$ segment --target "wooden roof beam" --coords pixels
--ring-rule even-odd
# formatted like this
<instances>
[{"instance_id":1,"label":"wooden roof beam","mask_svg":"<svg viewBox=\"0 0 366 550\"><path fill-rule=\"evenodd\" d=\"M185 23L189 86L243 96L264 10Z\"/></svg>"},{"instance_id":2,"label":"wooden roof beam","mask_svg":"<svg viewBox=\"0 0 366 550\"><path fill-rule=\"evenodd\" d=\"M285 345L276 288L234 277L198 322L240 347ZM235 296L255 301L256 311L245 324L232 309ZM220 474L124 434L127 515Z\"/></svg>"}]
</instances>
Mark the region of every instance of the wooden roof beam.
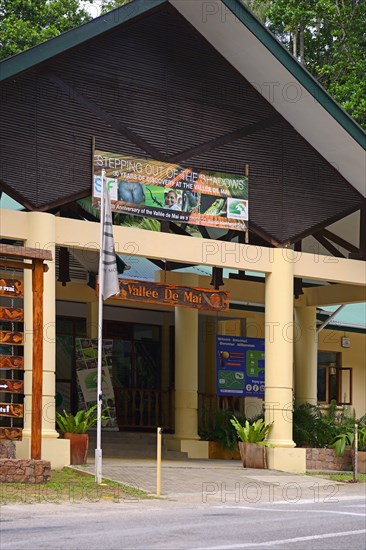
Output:
<instances>
[{"instance_id":1,"label":"wooden roof beam","mask_svg":"<svg viewBox=\"0 0 366 550\"><path fill-rule=\"evenodd\" d=\"M337 257L341 258L345 258L345 256L320 233L315 233L313 236L324 248L334 256Z\"/></svg>"},{"instance_id":2,"label":"wooden roof beam","mask_svg":"<svg viewBox=\"0 0 366 550\"><path fill-rule=\"evenodd\" d=\"M112 127L153 158L160 159L165 156L160 151L150 144L135 132L119 121L113 116L108 113L93 101L82 94L59 77L52 73L48 73L43 76L55 86L65 93L68 97L73 99L77 103L91 112L97 117L105 122L108 126Z\"/></svg>"},{"instance_id":3,"label":"wooden roof beam","mask_svg":"<svg viewBox=\"0 0 366 550\"><path fill-rule=\"evenodd\" d=\"M336 244L337 244L348 251L354 254L359 254L359 249L355 246L350 243L327 229L322 229L319 233L329 240L330 240Z\"/></svg>"},{"instance_id":4,"label":"wooden roof beam","mask_svg":"<svg viewBox=\"0 0 366 550\"><path fill-rule=\"evenodd\" d=\"M52 261L52 251L39 248L33 248L10 245L0 243L0 256L4 256L10 258L19 258L33 260L43 260Z\"/></svg>"},{"instance_id":5,"label":"wooden roof beam","mask_svg":"<svg viewBox=\"0 0 366 550\"><path fill-rule=\"evenodd\" d=\"M277 123L281 118L279 114L275 114L258 121L260 122L253 123L237 130L227 133L214 139L202 144L168 157L167 161L175 163L182 162L195 156L201 155L232 142L247 136L252 135L257 132L271 127Z\"/></svg>"}]
</instances>

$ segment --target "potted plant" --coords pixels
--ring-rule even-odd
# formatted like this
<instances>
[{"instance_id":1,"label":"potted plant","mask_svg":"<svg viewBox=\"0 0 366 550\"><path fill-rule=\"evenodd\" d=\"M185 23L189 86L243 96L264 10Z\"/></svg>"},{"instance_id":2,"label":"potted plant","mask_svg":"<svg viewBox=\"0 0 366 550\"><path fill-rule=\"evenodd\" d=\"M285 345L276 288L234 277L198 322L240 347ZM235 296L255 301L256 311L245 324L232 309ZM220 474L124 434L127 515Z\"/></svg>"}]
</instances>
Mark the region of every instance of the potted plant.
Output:
<instances>
[{"instance_id":1,"label":"potted plant","mask_svg":"<svg viewBox=\"0 0 366 550\"><path fill-rule=\"evenodd\" d=\"M201 433L201 437L209 442L209 459L239 459L240 457L237 439L235 430L231 423L231 419L233 412L228 410L220 409L213 412L208 416L207 429Z\"/></svg>"},{"instance_id":2,"label":"potted plant","mask_svg":"<svg viewBox=\"0 0 366 550\"><path fill-rule=\"evenodd\" d=\"M68 413L64 410L62 414L56 411L56 423L63 433L63 437L70 440L70 464L74 465L86 463L89 437L86 432L97 423L97 406L96 404L88 409L79 410L75 415ZM102 420L107 417L102 416Z\"/></svg>"},{"instance_id":3,"label":"potted plant","mask_svg":"<svg viewBox=\"0 0 366 550\"><path fill-rule=\"evenodd\" d=\"M362 425L358 427L358 473L366 474L366 426ZM354 443L354 431L349 429L335 437L331 446L335 449L336 456L341 456L344 452L347 447L353 447Z\"/></svg>"},{"instance_id":4,"label":"potted plant","mask_svg":"<svg viewBox=\"0 0 366 550\"><path fill-rule=\"evenodd\" d=\"M273 423L266 425L262 418L252 422L246 421L243 426L235 416L230 420L235 429L239 440L239 449L242 462L244 468L267 468L267 459L266 448L271 445L265 440L271 428Z\"/></svg>"}]
</instances>

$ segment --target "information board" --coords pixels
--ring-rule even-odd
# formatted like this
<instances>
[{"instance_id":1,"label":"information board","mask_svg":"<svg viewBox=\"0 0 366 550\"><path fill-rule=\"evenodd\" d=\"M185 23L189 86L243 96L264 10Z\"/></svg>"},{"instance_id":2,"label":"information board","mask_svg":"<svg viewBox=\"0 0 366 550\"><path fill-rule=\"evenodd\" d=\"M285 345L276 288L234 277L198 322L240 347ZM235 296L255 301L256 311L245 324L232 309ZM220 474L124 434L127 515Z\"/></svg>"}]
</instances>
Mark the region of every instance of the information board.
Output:
<instances>
[{"instance_id":1,"label":"information board","mask_svg":"<svg viewBox=\"0 0 366 550\"><path fill-rule=\"evenodd\" d=\"M262 398L264 397L264 339L256 338L249 338L218 335L216 341L216 361L217 383L217 394L223 396L233 395L248 396Z\"/></svg>"}]
</instances>

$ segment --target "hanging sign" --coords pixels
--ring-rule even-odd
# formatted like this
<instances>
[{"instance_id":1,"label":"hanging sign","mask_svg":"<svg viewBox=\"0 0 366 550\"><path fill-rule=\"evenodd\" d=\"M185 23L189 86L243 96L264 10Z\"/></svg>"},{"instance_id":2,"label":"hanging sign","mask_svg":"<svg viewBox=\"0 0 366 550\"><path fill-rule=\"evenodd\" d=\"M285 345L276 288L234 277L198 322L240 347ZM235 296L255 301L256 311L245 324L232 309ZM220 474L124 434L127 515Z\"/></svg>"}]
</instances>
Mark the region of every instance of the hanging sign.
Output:
<instances>
[{"instance_id":1,"label":"hanging sign","mask_svg":"<svg viewBox=\"0 0 366 550\"><path fill-rule=\"evenodd\" d=\"M24 336L22 332L0 331L0 344L3 345L23 345L23 338Z\"/></svg>"},{"instance_id":2,"label":"hanging sign","mask_svg":"<svg viewBox=\"0 0 366 550\"><path fill-rule=\"evenodd\" d=\"M216 311L229 311L230 296L229 292L223 291L191 287L179 286L168 284L125 279L119 279L120 289L120 294L114 297L117 299L135 301L161 305L176 306L181 306L203 310Z\"/></svg>"},{"instance_id":3,"label":"hanging sign","mask_svg":"<svg viewBox=\"0 0 366 550\"><path fill-rule=\"evenodd\" d=\"M0 355L0 369L17 370L24 370L24 359L22 356Z\"/></svg>"},{"instance_id":4,"label":"hanging sign","mask_svg":"<svg viewBox=\"0 0 366 550\"><path fill-rule=\"evenodd\" d=\"M20 418L23 417L23 405L18 404L4 403L0 403L0 417L16 417Z\"/></svg>"},{"instance_id":5,"label":"hanging sign","mask_svg":"<svg viewBox=\"0 0 366 550\"><path fill-rule=\"evenodd\" d=\"M11 279L6 279L0 278L0 296L19 297L23 297L23 282L19 280Z\"/></svg>"},{"instance_id":6,"label":"hanging sign","mask_svg":"<svg viewBox=\"0 0 366 550\"><path fill-rule=\"evenodd\" d=\"M202 170L163 162L99 151L95 151L94 157L93 206L99 207L102 187L102 169L104 172L111 199L111 209L115 212L193 225L200 225L246 232L249 218L248 176Z\"/></svg>"},{"instance_id":7,"label":"hanging sign","mask_svg":"<svg viewBox=\"0 0 366 550\"><path fill-rule=\"evenodd\" d=\"M264 398L264 339L256 338L248 338L218 335L216 342L217 392L218 395L236 395Z\"/></svg>"},{"instance_id":8,"label":"hanging sign","mask_svg":"<svg viewBox=\"0 0 366 550\"><path fill-rule=\"evenodd\" d=\"M24 310L21 308L4 307L0 307L0 321L19 322L23 322L24 318Z\"/></svg>"},{"instance_id":9,"label":"hanging sign","mask_svg":"<svg viewBox=\"0 0 366 550\"><path fill-rule=\"evenodd\" d=\"M20 380L0 379L0 393L2 392L6 393L23 394L24 383Z\"/></svg>"},{"instance_id":10,"label":"hanging sign","mask_svg":"<svg viewBox=\"0 0 366 550\"><path fill-rule=\"evenodd\" d=\"M6 439L7 440L18 441L22 440L22 428L6 427L0 427L0 440Z\"/></svg>"}]
</instances>

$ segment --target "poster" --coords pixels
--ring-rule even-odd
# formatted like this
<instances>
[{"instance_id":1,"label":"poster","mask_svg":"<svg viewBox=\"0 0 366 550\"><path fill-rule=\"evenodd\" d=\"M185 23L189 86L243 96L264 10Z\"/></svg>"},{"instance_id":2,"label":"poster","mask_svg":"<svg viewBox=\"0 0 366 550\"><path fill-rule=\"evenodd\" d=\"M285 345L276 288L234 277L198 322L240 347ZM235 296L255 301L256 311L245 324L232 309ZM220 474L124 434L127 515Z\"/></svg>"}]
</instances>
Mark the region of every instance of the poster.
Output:
<instances>
[{"instance_id":1,"label":"poster","mask_svg":"<svg viewBox=\"0 0 366 550\"><path fill-rule=\"evenodd\" d=\"M78 338L75 341L77 383L80 408L83 406L89 408L96 403L97 387L97 371L98 339ZM115 400L113 388L112 362L113 340L103 340L102 349L102 386L103 402L102 400L103 415L107 417L102 423L103 430L114 430L118 431L116 416Z\"/></svg>"},{"instance_id":2,"label":"poster","mask_svg":"<svg viewBox=\"0 0 366 550\"><path fill-rule=\"evenodd\" d=\"M262 398L264 397L264 339L256 338L249 338L217 335L216 342L217 395L233 395L248 396Z\"/></svg>"},{"instance_id":3,"label":"poster","mask_svg":"<svg viewBox=\"0 0 366 550\"><path fill-rule=\"evenodd\" d=\"M169 221L241 231L246 231L249 217L248 184L248 176L219 172L214 172L157 161L126 156L97 150L94 154L93 206L99 207L102 187L102 170L105 174L106 182L110 194L112 211Z\"/></svg>"},{"instance_id":4,"label":"poster","mask_svg":"<svg viewBox=\"0 0 366 550\"><path fill-rule=\"evenodd\" d=\"M97 393L97 368L93 368L89 369L78 370L77 373L78 381L82 392L85 403L95 402L95 398ZM102 392L104 397L108 399L114 399L113 387L112 385L110 373L110 367L102 367Z\"/></svg>"}]
</instances>

